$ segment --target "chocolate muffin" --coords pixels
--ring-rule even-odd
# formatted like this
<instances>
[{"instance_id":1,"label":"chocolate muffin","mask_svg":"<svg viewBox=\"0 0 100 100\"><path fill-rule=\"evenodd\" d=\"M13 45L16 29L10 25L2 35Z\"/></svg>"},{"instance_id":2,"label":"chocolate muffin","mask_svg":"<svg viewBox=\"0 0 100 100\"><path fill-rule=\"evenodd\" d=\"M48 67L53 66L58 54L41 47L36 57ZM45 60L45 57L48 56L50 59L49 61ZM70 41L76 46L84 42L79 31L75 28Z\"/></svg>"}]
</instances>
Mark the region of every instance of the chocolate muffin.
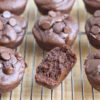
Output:
<instances>
[{"instance_id":1,"label":"chocolate muffin","mask_svg":"<svg viewBox=\"0 0 100 100\"><path fill-rule=\"evenodd\" d=\"M33 31L33 34L36 40L40 47L46 50L50 50L54 48L55 47L65 45L65 44L71 46L76 38L77 36L78 30L78 26L69 15L58 12L50 11L47 16L43 16L38 19L35 24L32 31Z\"/></svg>"},{"instance_id":2,"label":"chocolate muffin","mask_svg":"<svg viewBox=\"0 0 100 100\"><path fill-rule=\"evenodd\" d=\"M88 79L93 88L94 88L99 91L100 91L100 52L98 51L90 53L85 62L85 71Z\"/></svg>"},{"instance_id":3,"label":"chocolate muffin","mask_svg":"<svg viewBox=\"0 0 100 100\"><path fill-rule=\"evenodd\" d=\"M23 20L25 19L20 17L16 15L15 15L8 11L6 11L1 14L0 15L0 46L5 46L11 48L15 48L21 44L24 37L27 24L25 20Z\"/></svg>"},{"instance_id":4,"label":"chocolate muffin","mask_svg":"<svg viewBox=\"0 0 100 100\"><path fill-rule=\"evenodd\" d=\"M87 11L91 14L95 14L93 13L97 10L100 10L100 0L83 0Z\"/></svg>"},{"instance_id":5,"label":"chocolate muffin","mask_svg":"<svg viewBox=\"0 0 100 100\"><path fill-rule=\"evenodd\" d=\"M35 0L35 2L39 10L42 14L46 14L49 13L47 12L51 10L55 11L59 11L65 13L70 13L70 11L71 11L74 4L75 0Z\"/></svg>"},{"instance_id":6,"label":"chocolate muffin","mask_svg":"<svg viewBox=\"0 0 100 100\"><path fill-rule=\"evenodd\" d=\"M87 36L91 45L98 49L100 49L100 10L96 11L92 17L87 20L85 28Z\"/></svg>"},{"instance_id":7,"label":"chocolate muffin","mask_svg":"<svg viewBox=\"0 0 100 100\"><path fill-rule=\"evenodd\" d=\"M59 85L66 77L73 67L76 62L76 56L73 52L69 47L63 46L65 47L57 47L53 49L49 52L47 54L42 61L42 62L37 68L37 69L35 77L37 83L41 85L50 89L53 89Z\"/></svg>"},{"instance_id":8,"label":"chocolate muffin","mask_svg":"<svg viewBox=\"0 0 100 100\"><path fill-rule=\"evenodd\" d=\"M22 14L24 11L28 0L0 0L0 13L3 13L5 10L6 12L6 10L18 15Z\"/></svg>"},{"instance_id":9,"label":"chocolate muffin","mask_svg":"<svg viewBox=\"0 0 100 100\"><path fill-rule=\"evenodd\" d=\"M0 94L6 92L10 91L17 87L21 81L23 77L26 65L23 59L20 54L19 54L11 49L5 47L1 47L0 45Z\"/></svg>"}]
</instances>

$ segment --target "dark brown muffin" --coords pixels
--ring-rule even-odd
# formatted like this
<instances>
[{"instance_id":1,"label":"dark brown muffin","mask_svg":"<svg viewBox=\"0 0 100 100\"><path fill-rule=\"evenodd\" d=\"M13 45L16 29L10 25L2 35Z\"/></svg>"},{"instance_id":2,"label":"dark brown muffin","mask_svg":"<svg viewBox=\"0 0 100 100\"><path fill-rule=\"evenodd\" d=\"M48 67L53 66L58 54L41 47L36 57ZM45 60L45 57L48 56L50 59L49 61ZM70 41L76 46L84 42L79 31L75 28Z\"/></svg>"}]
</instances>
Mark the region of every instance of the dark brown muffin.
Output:
<instances>
[{"instance_id":1,"label":"dark brown muffin","mask_svg":"<svg viewBox=\"0 0 100 100\"><path fill-rule=\"evenodd\" d=\"M18 15L22 14L24 11L28 0L0 0L0 13L5 12L3 11L7 11L6 10Z\"/></svg>"},{"instance_id":2,"label":"dark brown muffin","mask_svg":"<svg viewBox=\"0 0 100 100\"><path fill-rule=\"evenodd\" d=\"M71 46L76 38L77 36L78 30L78 26L69 15L65 14L63 14L59 12L50 11L47 16L43 16L38 19L35 24L32 31L33 31L33 34L37 42L40 47L46 50L50 50L54 48L55 47L65 45L65 44Z\"/></svg>"},{"instance_id":3,"label":"dark brown muffin","mask_svg":"<svg viewBox=\"0 0 100 100\"><path fill-rule=\"evenodd\" d=\"M87 11L92 14L95 14L93 13L97 10L100 10L100 0L83 0Z\"/></svg>"},{"instance_id":4,"label":"dark brown muffin","mask_svg":"<svg viewBox=\"0 0 100 100\"><path fill-rule=\"evenodd\" d=\"M98 51L90 53L85 62L85 69L87 77L90 83L93 87L94 88L99 91L100 91L100 51Z\"/></svg>"},{"instance_id":5,"label":"dark brown muffin","mask_svg":"<svg viewBox=\"0 0 100 100\"><path fill-rule=\"evenodd\" d=\"M49 13L47 12L51 10L55 11L59 11L65 13L70 13L70 11L71 11L74 4L75 0L35 0L35 2L39 10L42 14L46 14Z\"/></svg>"},{"instance_id":6,"label":"dark brown muffin","mask_svg":"<svg viewBox=\"0 0 100 100\"><path fill-rule=\"evenodd\" d=\"M15 48L21 44L24 37L27 24L25 20L22 18L13 14L8 11L6 11L1 14L0 15L0 44L1 46L5 46L11 48Z\"/></svg>"},{"instance_id":7,"label":"dark brown muffin","mask_svg":"<svg viewBox=\"0 0 100 100\"><path fill-rule=\"evenodd\" d=\"M49 52L47 54L42 61L42 62L37 68L36 74L35 77L37 83L41 85L50 89L53 89L59 85L66 77L73 67L76 62L76 56L69 47L63 46L65 47L57 47L53 49Z\"/></svg>"},{"instance_id":8,"label":"dark brown muffin","mask_svg":"<svg viewBox=\"0 0 100 100\"><path fill-rule=\"evenodd\" d=\"M17 87L21 81L23 77L25 69L25 65L26 66L24 61L22 57L16 52L11 49L4 47L0 47L0 93L2 93L10 91Z\"/></svg>"},{"instance_id":9,"label":"dark brown muffin","mask_svg":"<svg viewBox=\"0 0 100 100\"><path fill-rule=\"evenodd\" d=\"M96 11L92 17L87 20L85 28L87 36L91 45L98 49L100 49L100 10Z\"/></svg>"}]
</instances>

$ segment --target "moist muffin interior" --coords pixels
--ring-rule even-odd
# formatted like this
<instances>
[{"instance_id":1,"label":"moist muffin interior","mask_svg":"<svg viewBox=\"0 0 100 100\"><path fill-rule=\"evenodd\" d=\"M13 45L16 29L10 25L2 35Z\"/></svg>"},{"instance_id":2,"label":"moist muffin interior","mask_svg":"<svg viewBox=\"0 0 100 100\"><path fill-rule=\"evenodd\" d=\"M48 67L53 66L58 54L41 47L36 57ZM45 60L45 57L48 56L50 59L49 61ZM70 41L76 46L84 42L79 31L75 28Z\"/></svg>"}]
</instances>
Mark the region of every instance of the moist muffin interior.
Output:
<instances>
[{"instance_id":1,"label":"moist muffin interior","mask_svg":"<svg viewBox=\"0 0 100 100\"><path fill-rule=\"evenodd\" d=\"M59 78L61 74L62 69L66 68L66 69L70 66L74 64L76 60L75 58L75 54L74 56L73 53L69 50L65 48L60 48L58 47L56 48L52 50L50 50L52 51L48 53L45 57L41 64L38 66L37 70L37 74L38 74L47 78L53 79L53 80L57 81Z\"/></svg>"}]
</instances>

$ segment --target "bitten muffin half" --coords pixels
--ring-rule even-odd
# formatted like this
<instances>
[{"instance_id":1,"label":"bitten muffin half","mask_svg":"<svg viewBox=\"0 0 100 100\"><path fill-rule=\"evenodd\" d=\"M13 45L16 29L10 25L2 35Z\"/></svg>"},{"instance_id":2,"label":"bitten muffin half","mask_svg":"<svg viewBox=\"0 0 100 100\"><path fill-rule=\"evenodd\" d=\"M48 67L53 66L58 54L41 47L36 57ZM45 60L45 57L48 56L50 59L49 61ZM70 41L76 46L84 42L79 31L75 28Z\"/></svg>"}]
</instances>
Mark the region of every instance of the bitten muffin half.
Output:
<instances>
[{"instance_id":1,"label":"bitten muffin half","mask_svg":"<svg viewBox=\"0 0 100 100\"><path fill-rule=\"evenodd\" d=\"M53 49L49 52L46 55L39 66L37 68L35 78L37 83L41 85L50 89L54 89L56 87L63 81L74 66L76 62L76 56L74 52L73 54L73 52L69 47L63 46L65 47L57 47Z\"/></svg>"}]
</instances>

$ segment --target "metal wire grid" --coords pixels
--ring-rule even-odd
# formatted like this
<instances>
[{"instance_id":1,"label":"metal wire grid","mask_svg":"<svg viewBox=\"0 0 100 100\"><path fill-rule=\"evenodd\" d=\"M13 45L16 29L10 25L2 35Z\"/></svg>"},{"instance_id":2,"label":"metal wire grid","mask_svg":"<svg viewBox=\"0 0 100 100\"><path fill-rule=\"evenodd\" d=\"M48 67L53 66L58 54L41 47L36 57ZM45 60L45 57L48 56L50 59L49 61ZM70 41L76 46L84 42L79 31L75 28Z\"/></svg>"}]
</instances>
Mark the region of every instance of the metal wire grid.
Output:
<instances>
[{"instance_id":1,"label":"metal wire grid","mask_svg":"<svg viewBox=\"0 0 100 100\"><path fill-rule=\"evenodd\" d=\"M82 100L86 100L84 98L84 81L83 77L84 79L83 69L84 71L83 66L82 54L81 39L83 34L84 36L84 33L80 32L78 38L79 49L78 47L79 51L80 63L80 69L81 75L80 73L81 86ZM34 81L33 83L34 79L34 69L35 61L34 63L35 59L35 56L33 56L32 72L31 75L32 73L31 82L31 92L30 90L31 94L30 92L31 96L30 94L30 100L35 100L35 98L33 96L34 93L33 92L34 89L33 86ZM72 95L72 100L75 100L74 93L75 92L74 89L74 84L73 73L73 69L71 72L71 89L72 93L71 97ZM24 49L24 55L23 55L25 60L26 56L26 49L28 44L27 43L27 36L30 35L29 33L31 32L27 32L27 29L26 31L27 35L26 34ZM64 98L64 85L62 81L61 86L61 98L58 99L61 100L66 100L68 99ZM77 15L77 21L79 25L79 29L80 29L80 25L79 16L80 18L79 13L79 5L80 7L78 0L77 2L77 6L78 8L77 13L76 17ZM17 100L22 100L23 85L23 80L20 86L20 98ZM43 86L41 89L41 93L40 100L43 100L44 90ZM54 95L54 91L52 89L51 92L51 100L54 100L53 95ZM94 98L94 90L91 86L92 90L92 100L96 100ZM13 91L12 91L9 96L9 100L12 100L12 97ZM92 51L91 50L91 47L88 42L88 52ZM33 53L35 53L35 42L34 40L33 47ZM29 18L30 14L29 12L27 18L29 24ZM0 100L2 100L2 95L0 95ZM43 57L44 55L44 50L43 52Z\"/></svg>"}]
</instances>

